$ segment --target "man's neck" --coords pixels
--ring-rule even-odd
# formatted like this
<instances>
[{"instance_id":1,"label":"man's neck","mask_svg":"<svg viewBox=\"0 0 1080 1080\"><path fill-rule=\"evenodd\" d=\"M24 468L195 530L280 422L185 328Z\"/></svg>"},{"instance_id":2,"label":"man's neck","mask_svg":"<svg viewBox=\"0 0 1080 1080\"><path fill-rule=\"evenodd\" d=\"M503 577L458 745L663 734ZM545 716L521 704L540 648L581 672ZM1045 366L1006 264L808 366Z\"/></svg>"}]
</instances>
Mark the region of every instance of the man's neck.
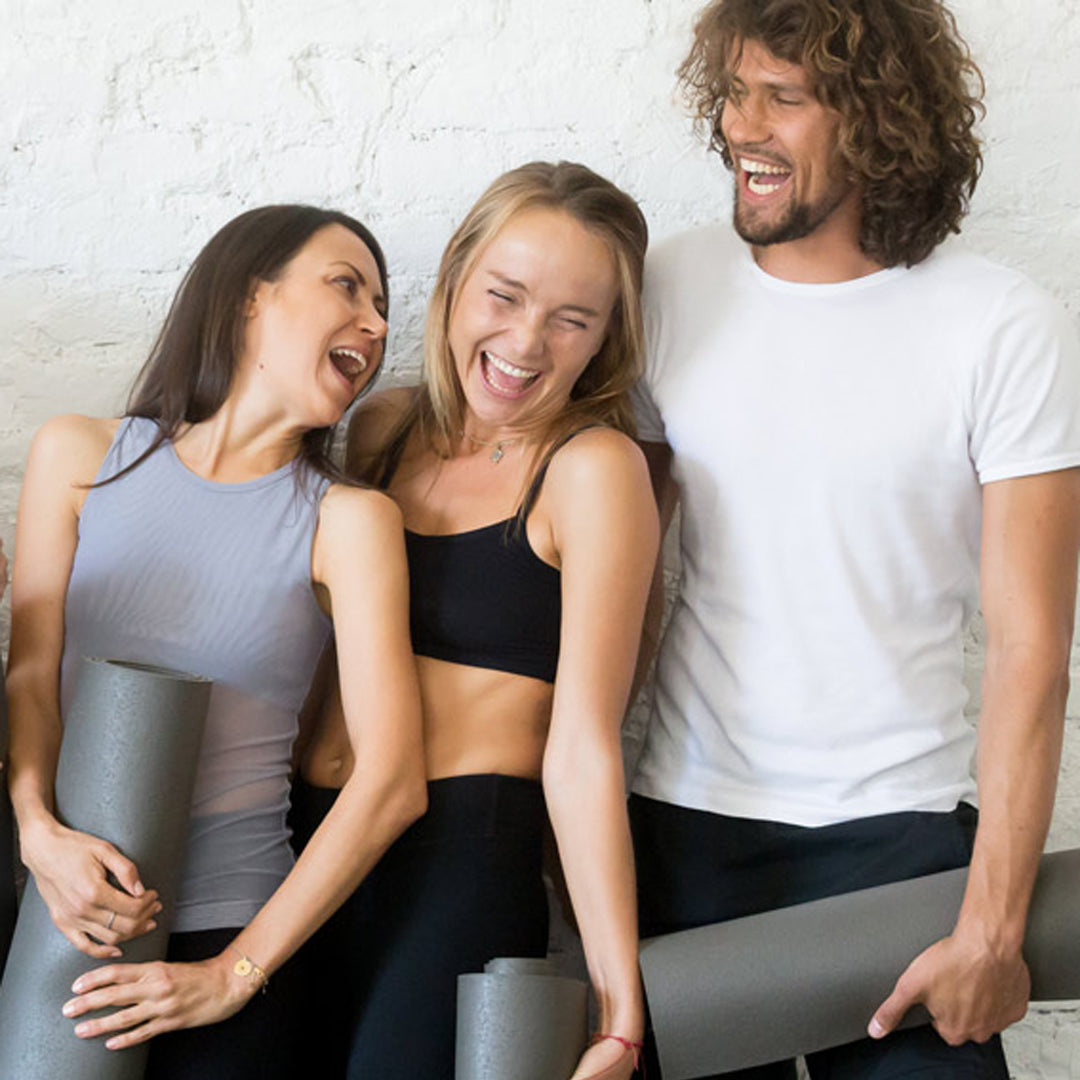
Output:
<instances>
[{"instance_id":1,"label":"man's neck","mask_svg":"<svg viewBox=\"0 0 1080 1080\"><path fill-rule=\"evenodd\" d=\"M799 283L835 283L853 280L883 269L882 265L866 255L859 245L860 225L857 199L853 197L811 233L796 240L764 246L750 245L756 263L769 275L782 280Z\"/></svg>"},{"instance_id":2,"label":"man's neck","mask_svg":"<svg viewBox=\"0 0 1080 1080\"><path fill-rule=\"evenodd\" d=\"M862 253L858 248L849 251L832 253L824 259L820 254L805 248L801 242L790 244L751 248L755 261L769 275L782 280L798 283L838 283L857 279L882 270L882 266Z\"/></svg>"}]
</instances>

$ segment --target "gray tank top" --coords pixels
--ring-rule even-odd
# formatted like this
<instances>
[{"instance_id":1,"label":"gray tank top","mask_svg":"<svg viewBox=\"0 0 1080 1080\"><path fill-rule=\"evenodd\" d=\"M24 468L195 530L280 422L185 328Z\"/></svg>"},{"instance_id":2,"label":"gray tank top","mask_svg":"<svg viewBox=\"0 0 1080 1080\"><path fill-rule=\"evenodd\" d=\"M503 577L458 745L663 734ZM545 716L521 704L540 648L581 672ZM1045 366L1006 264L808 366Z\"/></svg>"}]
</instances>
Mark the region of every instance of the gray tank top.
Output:
<instances>
[{"instance_id":1,"label":"gray tank top","mask_svg":"<svg viewBox=\"0 0 1080 1080\"><path fill-rule=\"evenodd\" d=\"M331 627L315 600L309 571L320 500L329 482L293 463L254 481L231 484L209 482L188 470L168 441L131 472L112 484L89 490L79 523L77 547L66 598L61 700L64 712L71 701L79 658L84 655L132 660L196 673L214 680L192 807L185 864L173 930L188 931L245 926L288 874L293 863L285 821L289 796L290 756L300 710ZM122 420L97 479L109 478L140 455L157 436L157 424L141 417Z\"/></svg>"}]
</instances>

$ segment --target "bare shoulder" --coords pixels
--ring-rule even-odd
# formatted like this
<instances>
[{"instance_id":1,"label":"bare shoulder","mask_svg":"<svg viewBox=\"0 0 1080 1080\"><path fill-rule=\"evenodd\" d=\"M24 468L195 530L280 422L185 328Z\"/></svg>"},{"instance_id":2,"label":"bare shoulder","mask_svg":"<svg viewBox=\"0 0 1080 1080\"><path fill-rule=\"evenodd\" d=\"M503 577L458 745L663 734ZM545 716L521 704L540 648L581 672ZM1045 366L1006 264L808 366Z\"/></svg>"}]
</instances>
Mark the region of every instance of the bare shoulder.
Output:
<instances>
[{"instance_id":1,"label":"bare shoulder","mask_svg":"<svg viewBox=\"0 0 1080 1080\"><path fill-rule=\"evenodd\" d=\"M416 387L399 387L385 390L374 395L357 406L349 420L346 443L347 471L354 472L354 463L362 462L378 452L416 396Z\"/></svg>"},{"instance_id":2,"label":"bare shoulder","mask_svg":"<svg viewBox=\"0 0 1080 1080\"><path fill-rule=\"evenodd\" d=\"M598 427L584 431L569 440L552 458L545 487L550 485L552 489L568 489L582 495L596 494L609 489L611 485L650 485L645 457L637 443L628 436L611 428Z\"/></svg>"},{"instance_id":3,"label":"bare shoulder","mask_svg":"<svg viewBox=\"0 0 1080 1080\"><path fill-rule=\"evenodd\" d=\"M358 532L362 532L365 537L376 539L403 533L402 514L393 500L382 492L369 488L353 487L343 484L332 484L327 490L322 501L319 518L319 532L328 534L329 538L335 539L341 536L356 538Z\"/></svg>"},{"instance_id":4,"label":"bare shoulder","mask_svg":"<svg viewBox=\"0 0 1080 1080\"><path fill-rule=\"evenodd\" d=\"M74 484L85 485L92 484L108 451L120 422L118 418L95 418L77 414L64 414L50 419L38 429L31 443L29 465L34 471L45 470L54 477Z\"/></svg>"},{"instance_id":5,"label":"bare shoulder","mask_svg":"<svg viewBox=\"0 0 1080 1080\"><path fill-rule=\"evenodd\" d=\"M397 567L403 577L405 573L404 538L402 516L395 503L387 496L375 490L333 483L322 498L312 554L312 577L316 584L331 589L343 581L372 581L372 573L380 578L393 577L393 568Z\"/></svg>"}]
</instances>

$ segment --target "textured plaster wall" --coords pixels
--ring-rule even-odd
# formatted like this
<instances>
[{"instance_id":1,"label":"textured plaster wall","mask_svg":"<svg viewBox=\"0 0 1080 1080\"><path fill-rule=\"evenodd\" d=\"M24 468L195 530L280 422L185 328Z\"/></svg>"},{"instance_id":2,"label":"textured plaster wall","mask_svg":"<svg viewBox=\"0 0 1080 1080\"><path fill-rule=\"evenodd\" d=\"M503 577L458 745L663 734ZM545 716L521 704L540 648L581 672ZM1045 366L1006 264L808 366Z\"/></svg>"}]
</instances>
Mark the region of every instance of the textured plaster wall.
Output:
<instances>
[{"instance_id":1,"label":"textured plaster wall","mask_svg":"<svg viewBox=\"0 0 1080 1080\"><path fill-rule=\"evenodd\" d=\"M0 0L0 467L0 535L10 551L23 460L33 429L57 411L115 414L186 264L215 229L242 209L270 201L301 200L342 207L369 221L391 258L393 308L388 375L402 380L414 369L423 307L440 251L453 225L487 182L502 169L536 157L579 159L610 175L642 201L656 237L728 214L728 182L719 163L705 154L673 98L672 78L697 0L309 0ZM1080 65L1079 0L954 0L954 7L988 78L987 166L965 234L973 247L1024 269L1058 296L1080 322ZM1080 1022L1076 1009L1039 1010L1009 1035L1016 1077L1080 1077ZM1074 694L1052 844L1080 845L1080 697ZM981 649L975 633L968 650L975 680Z\"/></svg>"}]
</instances>

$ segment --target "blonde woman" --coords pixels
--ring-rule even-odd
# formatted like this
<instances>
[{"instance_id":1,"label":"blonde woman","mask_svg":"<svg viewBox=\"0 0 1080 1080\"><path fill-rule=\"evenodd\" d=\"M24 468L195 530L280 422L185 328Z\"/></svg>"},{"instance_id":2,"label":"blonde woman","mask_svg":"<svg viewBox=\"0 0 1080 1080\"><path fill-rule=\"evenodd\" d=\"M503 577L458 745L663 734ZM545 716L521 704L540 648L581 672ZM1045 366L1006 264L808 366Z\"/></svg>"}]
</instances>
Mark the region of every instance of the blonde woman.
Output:
<instances>
[{"instance_id":1,"label":"blonde woman","mask_svg":"<svg viewBox=\"0 0 1080 1080\"><path fill-rule=\"evenodd\" d=\"M499 177L469 212L444 253L428 316L422 385L372 398L350 426L349 467L385 488L403 511L411 584L411 625L423 700L429 814L397 842L353 900L352 947L360 985L348 1076L452 1078L456 977L499 955L544 955L547 942L547 909L541 875L541 840L546 811L550 816L600 1010L600 1031L573 1076L630 1076L644 1025L638 969L633 861L625 808L620 728L635 665L641 623L658 542L658 526L645 463L633 440L627 393L637 377L642 338L639 299L648 228L634 200L582 165L533 163ZM352 766L333 708L305 757L303 800L340 785Z\"/></svg>"}]
</instances>

